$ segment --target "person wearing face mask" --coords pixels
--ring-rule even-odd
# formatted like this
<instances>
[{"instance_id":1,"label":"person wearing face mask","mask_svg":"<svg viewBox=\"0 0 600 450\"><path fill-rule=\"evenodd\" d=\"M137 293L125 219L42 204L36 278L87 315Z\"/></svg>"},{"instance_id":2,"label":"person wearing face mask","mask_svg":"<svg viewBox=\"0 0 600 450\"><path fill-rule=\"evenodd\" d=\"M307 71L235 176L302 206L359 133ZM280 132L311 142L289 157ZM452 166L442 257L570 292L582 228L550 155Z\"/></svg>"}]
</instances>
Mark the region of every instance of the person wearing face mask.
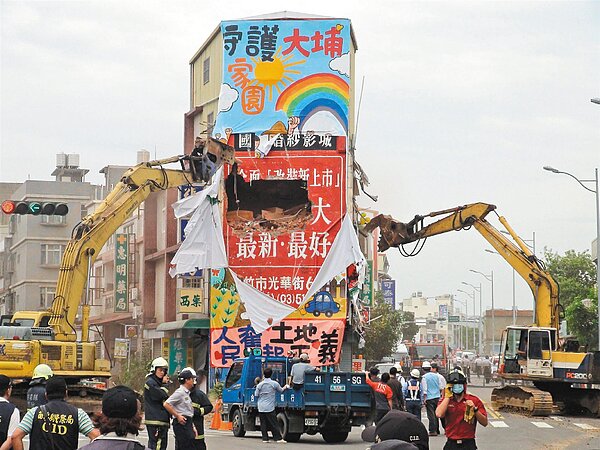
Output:
<instances>
[{"instance_id":1,"label":"person wearing face mask","mask_svg":"<svg viewBox=\"0 0 600 450\"><path fill-rule=\"evenodd\" d=\"M487 413L482 402L477 396L467 393L466 389L467 379L462 371L456 369L448 375L446 388L444 394L444 398L441 399L436 409L436 416L439 418L445 418L446 426L445 426L447 441L443 450L476 450L475 434L477 423L485 427L488 423Z\"/></svg>"}]
</instances>

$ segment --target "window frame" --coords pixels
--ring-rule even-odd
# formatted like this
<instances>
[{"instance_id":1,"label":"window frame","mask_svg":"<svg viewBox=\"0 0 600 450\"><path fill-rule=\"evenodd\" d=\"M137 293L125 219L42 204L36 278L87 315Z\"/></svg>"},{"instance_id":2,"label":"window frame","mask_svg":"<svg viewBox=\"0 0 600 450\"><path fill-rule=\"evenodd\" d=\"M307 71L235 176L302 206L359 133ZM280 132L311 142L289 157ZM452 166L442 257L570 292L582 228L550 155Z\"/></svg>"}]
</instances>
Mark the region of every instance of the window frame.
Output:
<instances>
[{"instance_id":1,"label":"window frame","mask_svg":"<svg viewBox=\"0 0 600 450\"><path fill-rule=\"evenodd\" d=\"M210 80L210 56L207 57L207 58L203 60L203 85L207 84Z\"/></svg>"}]
</instances>

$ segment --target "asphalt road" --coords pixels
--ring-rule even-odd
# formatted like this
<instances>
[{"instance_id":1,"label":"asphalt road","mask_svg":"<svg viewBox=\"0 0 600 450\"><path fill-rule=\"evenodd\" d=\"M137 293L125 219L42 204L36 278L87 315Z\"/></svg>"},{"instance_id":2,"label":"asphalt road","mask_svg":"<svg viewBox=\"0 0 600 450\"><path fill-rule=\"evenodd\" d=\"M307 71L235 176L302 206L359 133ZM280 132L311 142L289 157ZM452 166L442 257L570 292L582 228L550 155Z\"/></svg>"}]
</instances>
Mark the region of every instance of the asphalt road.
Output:
<instances>
[{"instance_id":1,"label":"asphalt road","mask_svg":"<svg viewBox=\"0 0 600 450\"><path fill-rule=\"evenodd\" d=\"M486 428L479 426L477 430L477 442L479 449L512 450L600 450L600 419L585 417L552 416L544 418L534 417L526 417L502 411L494 411L489 404L492 387L477 386L477 378L469 390L483 400L486 406L490 423ZM260 432L248 432L244 438L236 438L230 432L206 430L206 441L208 449L230 450L228 449L258 449L280 447L291 450L333 445L349 449L364 450L370 445L362 441L360 437L361 429L355 428L349 436L346 442L339 444L326 444L320 435L311 436L303 435L299 443L276 444L272 443L266 444L262 443ZM430 450L441 450L446 440L444 435L430 438ZM147 432L142 431L140 437L143 444L147 442ZM174 438L171 432L169 450L174 450ZM80 439L80 445L84 445L88 439ZM423 410L423 417L427 416ZM427 424L425 417L423 422Z\"/></svg>"}]
</instances>

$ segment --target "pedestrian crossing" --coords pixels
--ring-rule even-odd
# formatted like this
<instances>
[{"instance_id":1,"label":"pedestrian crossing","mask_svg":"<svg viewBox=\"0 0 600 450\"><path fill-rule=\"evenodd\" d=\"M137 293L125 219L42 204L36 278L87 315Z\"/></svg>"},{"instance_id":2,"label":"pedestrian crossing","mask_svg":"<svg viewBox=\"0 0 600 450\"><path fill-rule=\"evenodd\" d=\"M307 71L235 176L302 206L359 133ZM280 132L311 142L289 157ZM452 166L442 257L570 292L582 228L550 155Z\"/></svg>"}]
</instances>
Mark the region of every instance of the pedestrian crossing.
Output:
<instances>
[{"instance_id":1,"label":"pedestrian crossing","mask_svg":"<svg viewBox=\"0 0 600 450\"><path fill-rule=\"evenodd\" d=\"M573 422L563 417L557 416L550 416L546 419L532 417L528 418L521 416L513 416L509 415L506 419L500 412L493 409L490 404L484 402L488 414L489 426L492 428L501 428L522 427L525 422L535 429L558 429L571 428L575 427L580 430L593 431L600 432L600 421L593 425L589 423L579 422ZM424 414L421 421L428 427L428 419ZM518 420L518 425L514 422Z\"/></svg>"}]
</instances>

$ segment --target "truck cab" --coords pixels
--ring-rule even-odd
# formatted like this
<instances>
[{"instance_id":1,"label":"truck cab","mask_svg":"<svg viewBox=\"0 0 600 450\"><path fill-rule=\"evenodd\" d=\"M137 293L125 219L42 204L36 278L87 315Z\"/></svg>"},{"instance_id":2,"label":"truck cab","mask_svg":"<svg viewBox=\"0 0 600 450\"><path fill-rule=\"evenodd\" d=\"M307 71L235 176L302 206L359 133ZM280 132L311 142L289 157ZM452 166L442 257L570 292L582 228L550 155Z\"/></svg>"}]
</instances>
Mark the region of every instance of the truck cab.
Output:
<instances>
[{"instance_id":1,"label":"truck cab","mask_svg":"<svg viewBox=\"0 0 600 450\"><path fill-rule=\"evenodd\" d=\"M297 442L303 433L312 435L320 433L326 442L332 443L345 441L352 426L365 425L372 414L372 397L371 388L366 382L364 373L336 372L322 372L316 371L306 373L304 387L299 390L289 388L277 395L276 404L277 417L283 437L286 441ZM284 357L263 357L260 349L246 350L247 357L235 360L228 372L222 394L223 405L222 420L232 423L233 434L238 437L243 437L247 431L260 431L260 421L255 393L255 388L261 378L264 369L270 367L273 372L272 379L284 386L295 360Z\"/></svg>"}]
</instances>

